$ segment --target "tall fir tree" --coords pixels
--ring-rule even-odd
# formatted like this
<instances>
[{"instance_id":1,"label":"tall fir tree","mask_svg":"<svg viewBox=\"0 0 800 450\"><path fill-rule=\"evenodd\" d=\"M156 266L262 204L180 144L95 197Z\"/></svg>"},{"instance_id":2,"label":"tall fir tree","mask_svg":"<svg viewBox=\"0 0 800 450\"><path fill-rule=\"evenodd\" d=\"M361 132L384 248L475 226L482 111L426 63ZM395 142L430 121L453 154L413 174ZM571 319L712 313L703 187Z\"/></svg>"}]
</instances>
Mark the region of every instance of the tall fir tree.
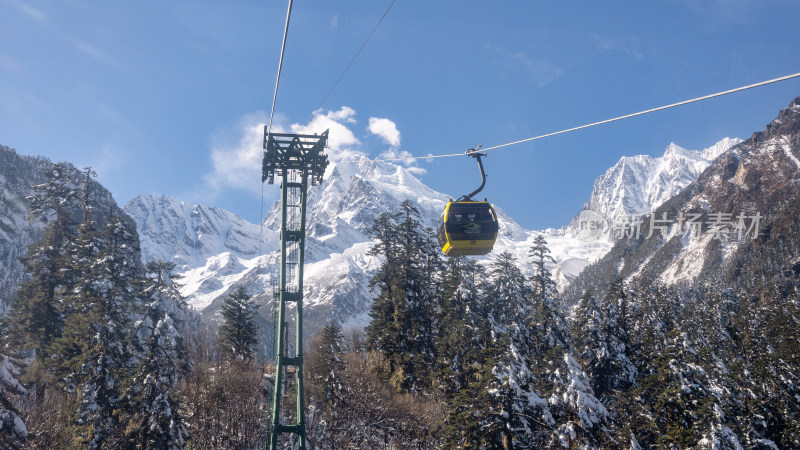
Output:
<instances>
[{"instance_id":1,"label":"tall fir tree","mask_svg":"<svg viewBox=\"0 0 800 450\"><path fill-rule=\"evenodd\" d=\"M130 344L131 319L136 303L140 273L138 241L134 231L121 219L113 218L100 230L95 230L92 222L86 222L81 226L78 237L73 244L70 256L73 269L82 274L80 280L66 298L72 309L66 319L62 336L54 341L52 354L56 357L49 362L62 377L68 391L77 394L77 405L75 409L75 445L93 449L118 445L122 434L118 414L121 381L127 378L134 357Z\"/></svg>"},{"instance_id":2,"label":"tall fir tree","mask_svg":"<svg viewBox=\"0 0 800 450\"><path fill-rule=\"evenodd\" d=\"M323 382L326 402L334 409L342 400L342 388L341 373L344 369L344 363L341 358L343 354L342 343L343 336L341 326L332 318L320 331L320 342L318 350L320 356L319 367L316 368L318 373L324 374Z\"/></svg>"},{"instance_id":3,"label":"tall fir tree","mask_svg":"<svg viewBox=\"0 0 800 450\"><path fill-rule=\"evenodd\" d=\"M546 240L541 234L536 236L533 244L529 252L532 262L534 273L531 278L533 286L533 295L538 299L554 299L556 295L557 289L551 273L547 267L548 263L556 263L547 244Z\"/></svg>"},{"instance_id":4,"label":"tall fir tree","mask_svg":"<svg viewBox=\"0 0 800 450\"><path fill-rule=\"evenodd\" d=\"M28 429L17 407L20 398L28 394L27 390L19 381L21 361L14 354L15 352L6 345L7 340L4 328L0 324L0 448L15 449L21 448L26 444L29 434Z\"/></svg>"},{"instance_id":5,"label":"tall fir tree","mask_svg":"<svg viewBox=\"0 0 800 450\"><path fill-rule=\"evenodd\" d=\"M616 279L610 286L603 300L602 311L602 326L606 341L605 346L608 353L607 360L603 362L603 367L596 377L595 391L597 395L602 396L609 394L614 397L616 393L633 385L638 375L638 370L630 358L633 354L630 336L635 314L635 305L631 300L631 295L621 279Z\"/></svg>"},{"instance_id":6,"label":"tall fir tree","mask_svg":"<svg viewBox=\"0 0 800 450\"><path fill-rule=\"evenodd\" d=\"M368 345L382 353L389 362L389 380L398 390L417 390L429 384L429 380L436 367L436 318L435 311L439 300L438 275L443 267L430 230L424 230L419 222L419 211L409 200L400 204L400 212L397 216L382 215L376 220L371 234L379 241L372 253L384 256L384 264L371 282L381 290L370 311L372 319L367 328Z\"/></svg>"},{"instance_id":7,"label":"tall fir tree","mask_svg":"<svg viewBox=\"0 0 800 450\"><path fill-rule=\"evenodd\" d=\"M573 353L573 340L567 322L560 312L558 306L556 285L547 266L554 261L543 235L538 235L529 253L532 259L533 273L530 279L532 286L530 297L533 311L529 318L531 354L530 367L533 374L533 388L548 400L548 412L551 416L548 446L594 446L606 439L603 429L609 415L604 405L596 398L589 375L585 373L579 361Z\"/></svg>"},{"instance_id":8,"label":"tall fir tree","mask_svg":"<svg viewBox=\"0 0 800 450\"><path fill-rule=\"evenodd\" d=\"M608 380L611 376L610 362L611 352L607 345L608 340L603 320L603 312L595 297L591 291L585 291L574 313L572 325L573 347L576 357L581 363L592 380L593 389L601 396L604 391L604 386L611 384Z\"/></svg>"},{"instance_id":9,"label":"tall fir tree","mask_svg":"<svg viewBox=\"0 0 800 450\"><path fill-rule=\"evenodd\" d=\"M44 183L34 186L33 193L28 199L30 203L30 219L44 222L48 224L41 240L30 245L23 260L24 272L28 278L14 294L9 311L5 318L10 340L16 349L34 350L37 360L41 363L47 356L47 347L63 332L64 316L64 296L75 282L74 273L68 270L67 248L75 236L79 221L76 217L80 212L81 189L88 190L88 185L82 186L73 180L74 170L68 163L56 163L45 174L47 179Z\"/></svg>"},{"instance_id":10,"label":"tall fir tree","mask_svg":"<svg viewBox=\"0 0 800 450\"><path fill-rule=\"evenodd\" d=\"M252 361L258 340L258 325L255 320L256 306L244 286L238 286L224 301L221 311L223 321L219 328L219 338L223 349L227 355L235 360L248 362Z\"/></svg>"},{"instance_id":11,"label":"tall fir tree","mask_svg":"<svg viewBox=\"0 0 800 450\"><path fill-rule=\"evenodd\" d=\"M186 305L174 280L179 277L174 274L175 263L160 260L148 262L145 267L146 279L142 297L146 302L143 316L135 325L134 341L139 359L135 374L125 393L127 426L125 440L127 445L137 448L167 449L171 450L185 448L188 435L176 396L179 379L191 368L181 331L181 318L186 312Z\"/></svg>"},{"instance_id":12,"label":"tall fir tree","mask_svg":"<svg viewBox=\"0 0 800 450\"><path fill-rule=\"evenodd\" d=\"M489 283L479 308L486 318L487 346L478 354L475 362L479 365L479 372L465 391L473 396L466 409L463 405L455 405L461 419L465 421L460 445L509 449L520 447L543 445L546 441L548 426L554 425L546 402L534 388L534 374L531 370L532 355L531 330L528 325L528 319L533 313L530 289L512 254L504 252L499 254L488 270ZM459 396L458 400L464 402L466 398Z\"/></svg>"},{"instance_id":13,"label":"tall fir tree","mask_svg":"<svg viewBox=\"0 0 800 450\"><path fill-rule=\"evenodd\" d=\"M448 414L444 428L446 443L451 448L478 445L482 438L480 419L491 403L484 378L491 369L490 359L494 347L486 313L482 306L485 276L483 266L464 256L447 260L443 282L442 299L437 342L439 361L439 369L435 376L439 388L447 400Z\"/></svg>"}]
</instances>

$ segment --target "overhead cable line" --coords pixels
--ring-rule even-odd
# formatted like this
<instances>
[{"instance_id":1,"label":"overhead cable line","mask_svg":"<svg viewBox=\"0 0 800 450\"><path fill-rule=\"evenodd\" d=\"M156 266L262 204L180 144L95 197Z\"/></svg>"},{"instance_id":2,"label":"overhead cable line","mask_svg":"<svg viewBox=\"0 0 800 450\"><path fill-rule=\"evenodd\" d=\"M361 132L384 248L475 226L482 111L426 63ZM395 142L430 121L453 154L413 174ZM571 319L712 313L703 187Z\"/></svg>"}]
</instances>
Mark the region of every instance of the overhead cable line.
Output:
<instances>
[{"instance_id":1,"label":"overhead cable line","mask_svg":"<svg viewBox=\"0 0 800 450\"><path fill-rule=\"evenodd\" d=\"M284 56L289 26L293 0L289 0L284 30L277 74L274 92L269 120L267 128L267 136L269 136L274 115L277 96L280 78ZM262 255L262 240L264 216L263 210L264 208L264 184L262 180L261 204L260 223L259 246L259 255Z\"/></svg>"},{"instance_id":2,"label":"overhead cable line","mask_svg":"<svg viewBox=\"0 0 800 450\"><path fill-rule=\"evenodd\" d=\"M775 83L791 79L800 77L800 73L785 76L708 95L642 111L613 118L570 128L533 137L481 149L484 151L488 151L526 142L532 141L600 125L647 114L705 100ZM413 159L427 159L460 156L464 156L464 152L451 154L420 156L412 156L404 158L397 158L377 159L374 161L407 161Z\"/></svg>"},{"instance_id":3,"label":"overhead cable line","mask_svg":"<svg viewBox=\"0 0 800 450\"><path fill-rule=\"evenodd\" d=\"M314 112L319 111L343 78L355 61L368 42L374 34L397 0L392 0L392 1L382 16L378 21L372 30L341 74L320 103L314 110Z\"/></svg>"},{"instance_id":4,"label":"overhead cable line","mask_svg":"<svg viewBox=\"0 0 800 450\"><path fill-rule=\"evenodd\" d=\"M293 0L289 0L284 32L283 37L279 61L274 93L271 110L267 131L270 132L274 114L280 78L284 56L291 13Z\"/></svg>"}]
</instances>

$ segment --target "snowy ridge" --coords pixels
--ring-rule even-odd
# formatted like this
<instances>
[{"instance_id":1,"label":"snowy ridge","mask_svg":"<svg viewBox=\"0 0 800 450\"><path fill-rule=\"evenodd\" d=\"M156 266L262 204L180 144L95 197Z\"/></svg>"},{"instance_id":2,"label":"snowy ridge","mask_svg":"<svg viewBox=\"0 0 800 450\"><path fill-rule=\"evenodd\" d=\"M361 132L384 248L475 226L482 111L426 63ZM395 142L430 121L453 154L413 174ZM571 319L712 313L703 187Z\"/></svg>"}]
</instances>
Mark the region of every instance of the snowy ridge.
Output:
<instances>
[{"instance_id":1,"label":"snowy ridge","mask_svg":"<svg viewBox=\"0 0 800 450\"><path fill-rule=\"evenodd\" d=\"M204 265L209 259L227 252L245 257L255 257L258 253L259 226L252 224L225 210L197 205L188 205L166 196L138 196L127 203L124 208L127 213L136 218L142 249L142 257L145 262L159 259L175 262L179 270L187 270ZM278 238L272 233L264 237L264 245L274 244Z\"/></svg>"},{"instance_id":2,"label":"snowy ridge","mask_svg":"<svg viewBox=\"0 0 800 450\"><path fill-rule=\"evenodd\" d=\"M726 138L703 150L687 150L671 142L662 156L657 159L644 154L630 157L623 157L603 175L595 181L588 209L599 213L612 223L632 214L643 214L653 211L692 182L719 156L742 141L736 138Z\"/></svg>"},{"instance_id":3,"label":"snowy ridge","mask_svg":"<svg viewBox=\"0 0 800 450\"><path fill-rule=\"evenodd\" d=\"M434 229L449 196L432 190L402 166L361 157L351 161L331 163L322 184L309 188L304 293L307 319L323 321L332 314L344 323L364 325L372 296L368 286L369 280L381 263L378 259L367 254L373 245L368 231L380 213L397 211L401 202L411 200L419 210L422 225ZM128 203L124 210L136 220L141 237L143 258L176 261L183 277L181 291L191 306L199 310L213 310L235 285L244 283L251 294L267 293L258 301L264 306L272 301L271 288L279 267L278 238L280 223L280 206L276 201L264 220L264 255L258 256L259 225L251 224L229 212L200 205L188 205L165 196L140 196ZM529 231L523 228L505 213L500 205L495 205L500 221L500 231L494 254L507 250L521 261L526 261L535 236L544 233L557 263L551 267L563 286L584 267L604 254L612 245L608 242L584 242L569 236L562 230Z\"/></svg>"},{"instance_id":4,"label":"snowy ridge","mask_svg":"<svg viewBox=\"0 0 800 450\"><path fill-rule=\"evenodd\" d=\"M364 325L372 296L367 285L380 264L378 259L367 254L373 244L368 231L380 213L397 211L401 202L410 199L418 208L422 225L433 230L449 196L430 189L403 166L359 156L347 161L332 162L321 185L309 188L308 204L304 300L308 320L320 323L332 315L344 323ZM141 235L143 257L167 259L177 262L183 278L182 293L193 307L212 315L218 304L236 284L243 284L265 306L272 301L271 290L279 265L280 204L276 201L264 219L263 255L257 255L259 227L223 210L197 205L188 205L165 196L139 196L124 207L136 221ZM738 139L726 139L704 150L691 152L671 143L661 159L642 155L623 159L596 181L590 203L609 216L648 211L690 183L716 157L738 143ZM580 240L567 228L532 231L519 225L496 204L501 229L493 253L479 259L488 261L501 252L508 252L524 263L536 236L543 234L556 261L550 268L556 277L559 288L563 288L587 266L604 255L614 245L610 239Z\"/></svg>"}]
</instances>

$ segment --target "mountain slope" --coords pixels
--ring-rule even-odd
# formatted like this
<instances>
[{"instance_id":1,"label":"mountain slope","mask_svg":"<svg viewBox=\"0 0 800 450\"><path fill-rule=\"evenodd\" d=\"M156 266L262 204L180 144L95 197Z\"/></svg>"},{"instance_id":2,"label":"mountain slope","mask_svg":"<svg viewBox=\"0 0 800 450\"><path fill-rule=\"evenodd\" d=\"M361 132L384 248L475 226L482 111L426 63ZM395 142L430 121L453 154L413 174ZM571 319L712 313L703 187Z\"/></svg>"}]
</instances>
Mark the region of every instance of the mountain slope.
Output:
<instances>
[{"instance_id":1,"label":"mountain slope","mask_svg":"<svg viewBox=\"0 0 800 450\"><path fill-rule=\"evenodd\" d=\"M433 229L449 196L431 190L401 166L360 157L349 161L332 163L322 184L309 190L308 202L304 316L311 330L332 316L343 322L365 324L372 296L367 285L380 264L378 259L367 254L372 245L369 230L379 213L398 211L401 202L410 199L419 209L423 226ZM261 313L265 321L271 318L272 284L277 278L279 263L278 245L280 221L279 203L275 203L265 218L263 230L225 211L198 205L190 206L166 197L140 196L125 205L125 209L139 224L145 258L169 259L178 263L184 277L182 291L192 305L213 318L222 300L236 284L244 284L262 307ZM545 236L557 263L551 267L562 288L585 268L612 247L611 239L580 239L565 229L536 231L526 230L505 214L500 205L495 205L500 221L500 230L494 253L482 259L489 259L500 252L508 251L521 261L526 261L534 238L538 233ZM632 186L610 182L615 172L613 168L595 184L592 199L608 199L620 197L614 190L627 193L646 184L654 194L672 190L680 183L689 184L715 154L728 149L733 141L728 139L707 150L691 152L672 145L663 158L635 157L628 160L651 160L653 167L631 182ZM262 256L257 256L257 234L262 234ZM617 166L631 167L631 163L624 158ZM637 211L623 206L625 214Z\"/></svg>"},{"instance_id":2,"label":"mountain slope","mask_svg":"<svg viewBox=\"0 0 800 450\"><path fill-rule=\"evenodd\" d=\"M428 188L403 167L360 157L352 161L332 163L323 183L309 190L307 222L304 317L311 331L332 316L343 322L365 324L372 296L367 284L381 263L378 259L367 254L373 244L368 231L380 213L398 211L401 201L411 200L419 210L423 226L433 229L449 197ZM139 196L125 205L125 209L138 223L145 258L167 259L177 262L184 278L182 291L191 305L213 318L222 300L236 284L244 284L262 306L261 313L265 320L271 318L272 286L279 268L278 238L280 222L279 203L274 204L265 218L263 231L228 212L198 205L190 206L162 196ZM610 242L583 242L566 235L562 230L544 230L559 264L552 266L565 281L610 248ZM497 206L500 228L495 252L509 251L524 262L536 232L524 229ZM258 256L258 232L262 235L262 255ZM570 261L562 270L562 261Z\"/></svg>"},{"instance_id":3,"label":"mountain slope","mask_svg":"<svg viewBox=\"0 0 800 450\"><path fill-rule=\"evenodd\" d=\"M740 246L750 243L762 232L768 232L763 227L780 214L786 205L794 199L800 187L800 98L797 98L772 121L763 132L757 132L750 138L724 153L699 175L698 179L642 220L639 236L632 235L617 242L612 250L593 266L580 275L571 289L570 296L574 301L583 289L597 289L619 276L627 279L645 272L667 283L690 282L719 272ZM695 218L693 227L688 226L690 218Z\"/></svg>"},{"instance_id":4,"label":"mountain slope","mask_svg":"<svg viewBox=\"0 0 800 450\"><path fill-rule=\"evenodd\" d=\"M700 173L708 167L712 161L732 147L740 143L739 139L725 138L711 147L701 150L687 150L673 143L667 147L663 156L656 158L645 155L623 157L603 175L595 181L590 200L587 206L592 211L599 213L610 222L614 223L632 214L642 214L651 212L679 192L690 183L696 180Z\"/></svg>"}]
</instances>

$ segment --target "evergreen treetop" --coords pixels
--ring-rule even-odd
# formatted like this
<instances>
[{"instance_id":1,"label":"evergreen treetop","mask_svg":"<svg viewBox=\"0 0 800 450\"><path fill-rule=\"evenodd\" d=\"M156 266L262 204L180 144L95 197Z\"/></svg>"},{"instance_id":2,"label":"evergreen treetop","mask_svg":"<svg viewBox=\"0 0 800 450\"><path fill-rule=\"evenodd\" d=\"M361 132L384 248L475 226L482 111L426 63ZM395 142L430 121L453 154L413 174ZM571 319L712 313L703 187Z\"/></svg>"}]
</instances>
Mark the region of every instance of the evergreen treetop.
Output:
<instances>
[{"instance_id":1,"label":"evergreen treetop","mask_svg":"<svg viewBox=\"0 0 800 450\"><path fill-rule=\"evenodd\" d=\"M221 311L223 321L219 329L221 342L224 350L235 360L246 361L252 360L258 339L258 325L255 320L256 306L250 295L246 291L244 286L238 286L224 301Z\"/></svg>"}]
</instances>

